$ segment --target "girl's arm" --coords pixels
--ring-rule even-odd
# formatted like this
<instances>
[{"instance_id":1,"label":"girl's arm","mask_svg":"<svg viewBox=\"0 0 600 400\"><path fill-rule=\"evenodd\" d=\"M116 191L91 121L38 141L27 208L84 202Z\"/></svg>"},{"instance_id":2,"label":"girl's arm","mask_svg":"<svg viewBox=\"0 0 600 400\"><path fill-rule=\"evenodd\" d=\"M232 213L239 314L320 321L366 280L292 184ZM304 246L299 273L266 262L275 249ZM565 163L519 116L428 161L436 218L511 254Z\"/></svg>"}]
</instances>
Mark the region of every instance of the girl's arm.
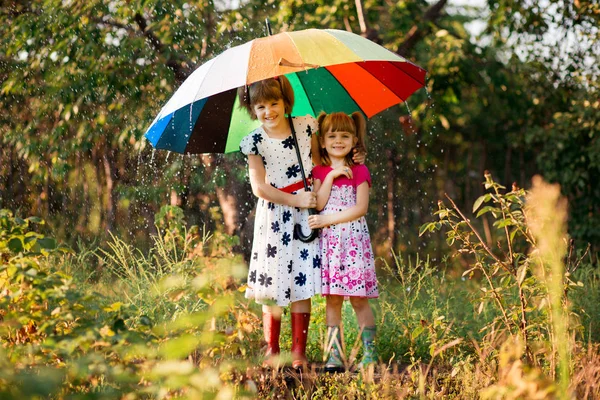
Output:
<instances>
[{"instance_id":1,"label":"girl's arm","mask_svg":"<svg viewBox=\"0 0 600 400\"><path fill-rule=\"evenodd\" d=\"M249 176L251 185L254 195L270 202L294 207L305 208L314 208L316 205L316 194L312 192L307 192L303 190L298 191L296 195L290 194L279 190L266 182L266 173L261 156L257 155L248 155Z\"/></svg>"},{"instance_id":2,"label":"girl's arm","mask_svg":"<svg viewBox=\"0 0 600 400\"><path fill-rule=\"evenodd\" d=\"M355 206L340 212L334 214L324 215L310 215L308 220L310 228L314 229L351 221L355 220L367 214L369 199L369 185L366 181L357 186L357 202Z\"/></svg>"}]
</instances>

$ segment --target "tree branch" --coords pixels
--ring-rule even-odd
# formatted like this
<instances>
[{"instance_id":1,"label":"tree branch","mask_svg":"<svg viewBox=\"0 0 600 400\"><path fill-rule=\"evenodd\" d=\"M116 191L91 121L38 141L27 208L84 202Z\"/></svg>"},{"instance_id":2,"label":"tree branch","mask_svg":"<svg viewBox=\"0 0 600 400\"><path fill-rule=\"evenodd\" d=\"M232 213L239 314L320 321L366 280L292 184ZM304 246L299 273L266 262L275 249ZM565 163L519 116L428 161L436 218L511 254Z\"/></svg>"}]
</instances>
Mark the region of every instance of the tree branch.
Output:
<instances>
[{"instance_id":1,"label":"tree branch","mask_svg":"<svg viewBox=\"0 0 600 400\"><path fill-rule=\"evenodd\" d=\"M468 225L471 230L475 235L486 252L501 266L510 274L514 275L515 273L508 268L505 262L499 259L485 243L481 236L475 228L460 210L452 199L446 193L445 196L451 203L454 209L460 216L464 222Z\"/></svg>"},{"instance_id":2,"label":"tree branch","mask_svg":"<svg viewBox=\"0 0 600 400\"><path fill-rule=\"evenodd\" d=\"M363 9L362 0L355 0L355 2L357 13L361 34L364 35L367 33L368 27L366 19L364 13Z\"/></svg>"},{"instance_id":3,"label":"tree branch","mask_svg":"<svg viewBox=\"0 0 600 400\"><path fill-rule=\"evenodd\" d=\"M184 59L180 56L175 55L169 52L165 51L165 47L158 37L149 29L148 30L147 22L141 14L137 13L135 14L134 19L142 33L159 54L169 53L167 57L166 65L174 72L176 80L180 83L184 81L190 74L190 62Z\"/></svg>"},{"instance_id":4,"label":"tree branch","mask_svg":"<svg viewBox=\"0 0 600 400\"><path fill-rule=\"evenodd\" d=\"M440 0L435 4L433 5L426 11L420 24L415 24L409 31L404 41L398 46L397 53L404 56L422 39L424 35L430 31L430 23L435 23L435 21L441 17L443 8L446 4L448 0Z\"/></svg>"},{"instance_id":5,"label":"tree branch","mask_svg":"<svg viewBox=\"0 0 600 400\"><path fill-rule=\"evenodd\" d=\"M361 36L362 36L378 44L383 44L380 38L377 30L370 27L369 26L367 19L365 16L364 8L361 0L355 0L355 4L357 12L357 16L359 23L361 32ZM348 24L347 29L348 31Z\"/></svg>"}]
</instances>

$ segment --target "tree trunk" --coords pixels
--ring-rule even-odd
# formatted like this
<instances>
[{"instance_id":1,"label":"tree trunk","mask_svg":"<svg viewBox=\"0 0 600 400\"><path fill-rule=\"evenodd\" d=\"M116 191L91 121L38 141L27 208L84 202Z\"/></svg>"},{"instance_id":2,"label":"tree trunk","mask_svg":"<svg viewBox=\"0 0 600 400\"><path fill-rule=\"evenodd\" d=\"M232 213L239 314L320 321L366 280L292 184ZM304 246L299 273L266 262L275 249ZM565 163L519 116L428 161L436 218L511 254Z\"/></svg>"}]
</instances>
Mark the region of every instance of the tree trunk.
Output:
<instances>
[{"instance_id":1,"label":"tree trunk","mask_svg":"<svg viewBox=\"0 0 600 400\"><path fill-rule=\"evenodd\" d=\"M104 153L102 157L103 164L104 168L105 184L106 193L105 214L105 225L107 231L113 231L114 227L115 219L115 197L114 192L115 170L113 163L112 157L108 154Z\"/></svg>"},{"instance_id":2,"label":"tree trunk","mask_svg":"<svg viewBox=\"0 0 600 400\"><path fill-rule=\"evenodd\" d=\"M464 197L463 202L464 200L464 206L466 206L466 209L470 209L468 205L473 203L472 200L472 189L471 191L472 181L471 175L473 160L473 147L469 146L467 154L466 166L465 175L465 184ZM478 177L477 182L479 183L480 179Z\"/></svg>"},{"instance_id":3,"label":"tree trunk","mask_svg":"<svg viewBox=\"0 0 600 400\"><path fill-rule=\"evenodd\" d=\"M250 205L254 203L251 198L251 191L248 186L234 177L233 168L232 164L226 160L222 154L211 154L202 156L202 161L208 175L211 176L218 172L224 174L227 184L225 185L216 187L216 196L223 214L223 221L226 233L231 235L239 233L251 209Z\"/></svg>"},{"instance_id":4,"label":"tree trunk","mask_svg":"<svg viewBox=\"0 0 600 400\"><path fill-rule=\"evenodd\" d=\"M484 140L480 140L480 156L479 171L478 183L479 181L478 188L479 188L478 193L478 197L484 194L484 185L480 184L483 180L486 169L487 159L487 142Z\"/></svg>"},{"instance_id":5,"label":"tree trunk","mask_svg":"<svg viewBox=\"0 0 600 400\"><path fill-rule=\"evenodd\" d=\"M11 147L9 150L9 161L7 170L6 185L6 190L5 192L6 196L3 202L1 206L10 208L9 203L15 199L14 184L14 178L16 173L15 162L14 150L11 145Z\"/></svg>"},{"instance_id":6,"label":"tree trunk","mask_svg":"<svg viewBox=\"0 0 600 400\"><path fill-rule=\"evenodd\" d=\"M387 225L389 248L390 250L394 250L396 245L396 233L395 228L396 222L396 218L394 206L396 202L395 184L396 178L395 168L397 160L397 152L396 148L387 149L387 221Z\"/></svg>"},{"instance_id":7,"label":"tree trunk","mask_svg":"<svg viewBox=\"0 0 600 400\"><path fill-rule=\"evenodd\" d=\"M90 197L88 180L86 174L86 166L82 156L78 154L77 159L77 181L80 181L82 183L83 193L83 204L79 214L78 223L78 231L83 232L88 224L89 220L90 208Z\"/></svg>"},{"instance_id":8,"label":"tree trunk","mask_svg":"<svg viewBox=\"0 0 600 400\"><path fill-rule=\"evenodd\" d=\"M524 188L527 184L525 174L526 174L525 170L524 150L522 146L519 149L519 156L520 176L520 187Z\"/></svg>"},{"instance_id":9,"label":"tree trunk","mask_svg":"<svg viewBox=\"0 0 600 400\"><path fill-rule=\"evenodd\" d=\"M512 175L511 171L512 155L512 148L509 143L507 148L505 158L504 175L504 179L503 184L507 187L511 187L512 182L511 179Z\"/></svg>"}]
</instances>

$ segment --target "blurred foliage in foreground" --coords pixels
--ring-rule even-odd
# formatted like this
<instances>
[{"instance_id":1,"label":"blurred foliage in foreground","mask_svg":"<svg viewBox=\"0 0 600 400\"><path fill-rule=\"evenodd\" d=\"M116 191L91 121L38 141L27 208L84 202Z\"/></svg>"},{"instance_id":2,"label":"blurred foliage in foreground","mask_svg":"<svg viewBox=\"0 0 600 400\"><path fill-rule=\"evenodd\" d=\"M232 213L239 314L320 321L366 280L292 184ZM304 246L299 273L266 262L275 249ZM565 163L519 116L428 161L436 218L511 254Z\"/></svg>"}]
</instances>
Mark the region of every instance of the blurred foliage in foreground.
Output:
<instances>
[{"instance_id":1,"label":"blurred foliage in foreground","mask_svg":"<svg viewBox=\"0 0 600 400\"><path fill-rule=\"evenodd\" d=\"M374 304L379 328L377 344L381 363L371 372L330 376L308 371L301 381L259 369L261 351L260 308L242 297L246 267L231 251L232 242L222 241L185 224L181 209L166 205L156 217L157 235L149 252L142 252L114 236L103 249L71 251L40 232L43 221L36 218L20 219L7 210L0 211L0 339L0 396L9 399L41 397L72 398L209 398L293 396L311 398L353 397L403 398L421 396L499 399L536 398L597 398L600 394L594 377L600 366L598 314L600 275L586 254L568 254L565 205L557 188L538 182L531 192L516 188L508 192L488 176L485 185L490 191L477 201L473 209L493 217L495 227L506 234L500 248L486 246L484 239L451 199L451 207L440 203L437 222L422 226L421 233L442 229L455 252L452 257L462 258L469 266L461 279L443 275L427 260L405 261L400 255L386 267L381 279L381 296ZM324 300L316 296L308 349L311 360L320 361L325 330ZM356 344L357 329L351 307L344 307L345 343L352 360L362 351ZM282 349L290 349L290 332L287 326L282 335Z\"/></svg>"}]
</instances>

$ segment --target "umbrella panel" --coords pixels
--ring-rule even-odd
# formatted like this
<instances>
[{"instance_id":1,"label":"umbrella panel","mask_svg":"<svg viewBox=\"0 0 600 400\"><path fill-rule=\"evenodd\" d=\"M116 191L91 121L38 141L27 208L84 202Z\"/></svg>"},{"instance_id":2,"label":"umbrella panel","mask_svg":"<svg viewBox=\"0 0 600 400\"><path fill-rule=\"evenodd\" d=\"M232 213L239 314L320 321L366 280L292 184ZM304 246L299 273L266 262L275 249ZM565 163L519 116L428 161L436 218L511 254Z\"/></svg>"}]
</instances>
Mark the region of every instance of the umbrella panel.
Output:
<instances>
[{"instance_id":1,"label":"umbrella panel","mask_svg":"<svg viewBox=\"0 0 600 400\"><path fill-rule=\"evenodd\" d=\"M322 111L329 113L339 111L349 114L359 110L367 117L371 117L381 111L401 102L422 86L425 72L409 63L401 63L368 61L364 62L343 64L286 74L292 86L295 96L295 105L291 115L296 116L312 115L316 116ZM169 150L181 153L228 153L238 151L241 139L261 124L257 120L251 119L245 109L239 107L239 101L236 95L237 89L231 89L194 102L167 115L154 123L146 135L155 148Z\"/></svg>"}]
</instances>

